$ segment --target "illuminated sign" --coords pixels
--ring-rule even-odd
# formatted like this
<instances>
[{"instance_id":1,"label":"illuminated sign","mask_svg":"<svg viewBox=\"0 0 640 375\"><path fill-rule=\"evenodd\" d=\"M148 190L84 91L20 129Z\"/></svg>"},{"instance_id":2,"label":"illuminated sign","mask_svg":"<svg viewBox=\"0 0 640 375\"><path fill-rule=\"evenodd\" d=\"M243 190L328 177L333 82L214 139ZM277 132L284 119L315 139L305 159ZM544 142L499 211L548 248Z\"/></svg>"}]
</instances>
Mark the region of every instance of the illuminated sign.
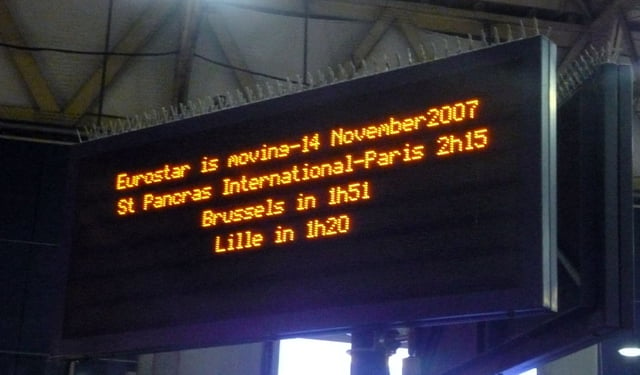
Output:
<instances>
[{"instance_id":1,"label":"illuminated sign","mask_svg":"<svg viewBox=\"0 0 640 375\"><path fill-rule=\"evenodd\" d=\"M128 339L123 349L240 342L309 331L343 329L361 324L421 323L434 319L467 319L499 314L541 311L554 308L554 169L554 48L545 38L534 38L264 101L77 146L73 156L73 218L70 238L71 258L63 336L73 351L86 344L108 347L98 338L138 332L156 332L149 338ZM200 327L199 332L218 332L197 338L186 327Z\"/></svg>"}]
</instances>

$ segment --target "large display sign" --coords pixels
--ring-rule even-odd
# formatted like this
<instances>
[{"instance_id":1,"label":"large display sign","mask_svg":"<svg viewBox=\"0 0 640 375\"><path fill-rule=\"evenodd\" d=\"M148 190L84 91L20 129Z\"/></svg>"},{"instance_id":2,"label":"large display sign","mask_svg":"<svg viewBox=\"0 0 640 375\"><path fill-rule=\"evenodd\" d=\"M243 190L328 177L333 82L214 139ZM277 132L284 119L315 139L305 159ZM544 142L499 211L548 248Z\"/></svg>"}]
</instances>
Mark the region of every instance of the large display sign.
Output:
<instances>
[{"instance_id":1,"label":"large display sign","mask_svg":"<svg viewBox=\"0 0 640 375\"><path fill-rule=\"evenodd\" d=\"M128 337L116 346L119 350L207 345L277 337L303 332L343 329L363 324L416 324L445 319L474 319L502 314L530 313L555 308L555 111L554 102L555 48L541 36L260 102L77 146L72 157L73 204L70 234L71 259L63 333L64 351L114 350L114 337Z\"/></svg>"}]
</instances>

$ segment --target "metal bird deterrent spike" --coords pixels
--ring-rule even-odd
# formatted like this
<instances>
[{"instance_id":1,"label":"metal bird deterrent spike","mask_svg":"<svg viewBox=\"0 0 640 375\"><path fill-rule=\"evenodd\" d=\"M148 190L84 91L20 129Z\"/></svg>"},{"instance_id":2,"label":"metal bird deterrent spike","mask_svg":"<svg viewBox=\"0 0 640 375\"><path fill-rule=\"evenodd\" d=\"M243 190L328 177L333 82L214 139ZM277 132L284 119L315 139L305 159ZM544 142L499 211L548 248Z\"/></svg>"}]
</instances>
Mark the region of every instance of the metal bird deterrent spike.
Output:
<instances>
[{"instance_id":1,"label":"metal bird deterrent spike","mask_svg":"<svg viewBox=\"0 0 640 375\"><path fill-rule=\"evenodd\" d=\"M348 74L346 70L342 64L338 64L338 69L339 75L342 81L348 79Z\"/></svg>"},{"instance_id":2,"label":"metal bird deterrent spike","mask_svg":"<svg viewBox=\"0 0 640 375\"><path fill-rule=\"evenodd\" d=\"M238 106L242 105L244 102L244 97L242 91L239 89L237 87L233 94L233 97L236 98L232 100L237 103Z\"/></svg>"},{"instance_id":3,"label":"metal bird deterrent spike","mask_svg":"<svg viewBox=\"0 0 640 375\"><path fill-rule=\"evenodd\" d=\"M134 129L135 129L133 121L131 117L126 117L127 126L128 128L133 130Z\"/></svg>"},{"instance_id":4,"label":"metal bird deterrent spike","mask_svg":"<svg viewBox=\"0 0 640 375\"><path fill-rule=\"evenodd\" d=\"M154 125L156 125L160 123L160 117L158 112L157 109L153 109Z\"/></svg>"},{"instance_id":5,"label":"metal bird deterrent spike","mask_svg":"<svg viewBox=\"0 0 640 375\"><path fill-rule=\"evenodd\" d=\"M147 127L151 127L153 124L153 120L152 115L148 112L143 112L142 117L146 128Z\"/></svg>"},{"instance_id":6,"label":"metal bird deterrent spike","mask_svg":"<svg viewBox=\"0 0 640 375\"><path fill-rule=\"evenodd\" d=\"M143 120L145 124L145 127L149 127L153 125L151 117L147 112L144 112L143 115Z\"/></svg>"},{"instance_id":7,"label":"metal bird deterrent spike","mask_svg":"<svg viewBox=\"0 0 640 375\"><path fill-rule=\"evenodd\" d=\"M306 76L307 78L307 82L312 89L315 85L314 78L311 72L307 72Z\"/></svg>"},{"instance_id":8,"label":"metal bird deterrent spike","mask_svg":"<svg viewBox=\"0 0 640 375\"><path fill-rule=\"evenodd\" d=\"M571 69L572 69L579 75L582 80L586 79L587 74L586 73L584 68L582 65L582 63L579 58L574 60L571 64Z\"/></svg>"},{"instance_id":9,"label":"metal bird deterrent spike","mask_svg":"<svg viewBox=\"0 0 640 375\"><path fill-rule=\"evenodd\" d=\"M258 83L256 83L256 84L257 100L263 100L264 98L264 93L262 88L260 84Z\"/></svg>"},{"instance_id":10,"label":"metal bird deterrent spike","mask_svg":"<svg viewBox=\"0 0 640 375\"><path fill-rule=\"evenodd\" d=\"M290 78L288 76L286 77L287 87L288 87L287 92L290 93L294 92L293 88L293 84Z\"/></svg>"},{"instance_id":11,"label":"metal bird deterrent spike","mask_svg":"<svg viewBox=\"0 0 640 375\"><path fill-rule=\"evenodd\" d=\"M164 107L161 108L164 123L168 123L170 121L169 118L169 111Z\"/></svg>"},{"instance_id":12,"label":"metal bird deterrent spike","mask_svg":"<svg viewBox=\"0 0 640 375\"><path fill-rule=\"evenodd\" d=\"M439 57L438 58L437 48L435 42L431 42L430 44L432 49L432 52L433 60L437 60Z\"/></svg>"},{"instance_id":13,"label":"metal bird deterrent spike","mask_svg":"<svg viewBox=\"0 0 640 375\"><path fill-rule=\"evenodd\" d=\"M580 55L579 58L585 71L587 71L591 70L592 66L588 60L587 62L587 60L584 53Z\"/></svg>"},{"instance_id":14,"label":"metal bird deterrent spike","mask_svg":"<svg viewBox=\"0 0 640 375\"><path fill-rule=\"evenodd\" d=\"M265 85L268 97L273 97L277 95L274 90L269 81L265 81Z\"/></svg>"},{"instance_id":15,"label":"metal bird deterrent spike","mask_svg":"<svg viewBox=\"0 0 640 375\"><path fill-rule=\"evenodd\" d=\"M245 89L246 94L247 98L247 103L250 103L254 101L254 94L252 89L248 86L246 86Z\"/></svg>"},{"instance_id":16,"label":"metal bird deterrent spike","mask_svg":"<svg viewBox=\"0 0 640 375\"><path fill-rule=\"evenodd\" d=\"M390 69L390 65L388 57L386 53L384 55L383 53L384 70L384 71L388 71Z\"/></svg>"},{"instance_id":17,"label":"metal bird deterrent spike","mask_svg":"<svg viewBox=\"0 0 640 375\"><path fill-rule=\"evenodd\" d=\"M330 66L327 67L329 74L330 83L334 83L336 80L336 76L334 71Z\"/></svg>"},{"instance_id":18,"label":"metal bird deterrent spike","mask_svg":"<svg viewBox=\"0 0 640 375\"><path fill-rule=\"evenodd\" d=\"M380 72L379 67L378 60L374 58L370 58L370 62L371 68L370 74L372 74L372 75Z\"/></svg>"},{"instance_id":19,"label":"metal bird deterrent spike","mask_svg":"<svg viewBox=\"0 0 640 375\"><path fill-rule=\"evenodd\" d=\"M422 59L418 61L425 62L426 62L428 58L427 55L426 50L424 46L424 44L420 43L419 48L420 59Z\"/></svg>"},{"instance_id":20,"label":"metal bird deterrent spike","mask_svg":"<svg viewBox=\"0 0 640 375\"><path fill-rule=\"evenodd\" d=\"M498 26L495 26L491 29L493 29L493 39L495 44L499 44L501 40L498 28L496 27Z\"/></svg>"},{"instance_id":21,"label":"metal bird deterrent spike","mask_svg":"<svg viewBox=\"0 0 640 375\"><path fill-rule=\"evenodd\" d=\"M443 38L439 39L442 41L442 49L441 47L442 53L439 58L446 58L449 56L448 45L447 39ZM437 43L436 44L437 46Z\"/></svg>"},{"instance_id":22,"label":"metal bird deterrent spike","mask_svg":"<svg viewBox=\"0 0 640 375\"><path fill-rule=\"evenodd\" d=\"M228 103L227 104L225 107L235 107L236 103L233 96L230 91L226 91L225 96L226 99Z\"/></svg>"},{"instance_id":23,"label":"metal bird deterrent spike","mask_svg":"<svg viewBox=\"0 0 640 375\"><path fill-rule=\"evenodd\" d=\"M213 98L209 94L205 99L205 105L208 113L215 111L216 107L216 104Z\"/></svg>"},{"instance_id":24,"label":"metal bird deterrent spike","mask_svg":"<svg viewBox=\"0 0 640 375\"><path fill-rule=\"evenodd\" d=\"M369 74L369 69L367 64L367 60L365 59L361 59L361 68L365 76Z\"/></svg>"},{"instance_id":25,"label":"metal bird deterrent spike","mask_svg":"<svg viewBox=\"0 0 640 375\"><path fill-rule=\"evenodd\" d=\"M110 136L115 134L114 128L114 124L113 124L110 122L105 122L107 123L103 123L102 127L104 130L105 135Z\"/></svg>"},{"instance_id":26,"label":"metal bird deterrent spike","mask_svg":"<svg viewBox=\"0 0 640 375\"><path fill-rule=\"evenodd\" d=\"M278 95L285 95L286 93L286 91L283 85L282 81L277 81L277 85Z\"/></svg>"},{"instance_id":27,"label":"metal bird deterrent spike","mask_svg":"<svg viewBox=\"0 0 640 375\"><path fill-rule=\"evenodd\" d=\"M575 60L570 66L569 73L570 71L571 76L573 76L577 83L580 84L583 82L583 77L580 71L576 68L575 64Z\"/></svg>"},{"instance_id":28,"label":"metal bird deterrent spike","mask_svg":"<svg viewBox=\"0 0 640 375\"><path fill-rule=\"evenodd\" d=\"M207 108L206 108L204 103L202 99L200 98L199 97L196 101L197 105L198 105L200 114L204 114L208 113Z\"/></svg>"},{"instance_id":29,"label":"metal bird deterrent spike","mask_svg":"<svg viewBox=\"0 0 640 375\"><path fill-rule=\"evenodd\" d=\"M91 140L93 137L89 126L83 126L82 129L88 140ZM79 133L78 132L79 142L80 143L82 143L82 139Z\"/></svg>"},{"instance_id":30,"label":"metal bird deterrent spike","mask_svg":"<svg viewBox=\"0 0 640 375\"><path fill-rule=\"evenodd\" d=\"M324 73L321 71L323 70L318 70L317 73L319 85L322 86L326 84L326 79Z\"/></svg>"},{"instance_id":31,"label":"metal bird deterrent spike","mask_svg":"<svg viewBox=\"0 0 640 375\"><path fill-rule=\"evenodd\" d=\"M302 76L299 74L296 75L298 86L298 91L300 91L304 90L304 82Z\"/></svg>"}]
</instances>

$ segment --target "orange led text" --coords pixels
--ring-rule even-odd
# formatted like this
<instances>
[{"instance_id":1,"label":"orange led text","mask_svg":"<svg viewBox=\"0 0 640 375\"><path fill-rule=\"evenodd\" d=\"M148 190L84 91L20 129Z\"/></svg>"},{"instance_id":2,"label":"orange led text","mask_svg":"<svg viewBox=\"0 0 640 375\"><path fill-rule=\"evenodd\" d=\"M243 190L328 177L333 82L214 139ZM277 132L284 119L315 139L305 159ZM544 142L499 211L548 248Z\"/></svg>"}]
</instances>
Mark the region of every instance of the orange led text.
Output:
<instances>
[{"instance_id":1,"label":"orange led text","mask_svg":"<svg viewBox=\"0 0 640 375\"><path fill-rule=\"evenodd\" d=\"M437 140L437 151L436 155L441 156L447 156L455 153L468 152L484 149L489 144L489 133L487 128L482 128L457 135L453 134L441 136Z\"/></svg>"},{"instance_id":2,"label":"orange led text","mask_svg":"<svg viewBox=\"0 0 640 375\"><path fill-rule=\"evenodd\" d=\"M227 159L227 167L238 167L287 157L296 150L303 153L309 152L313 150L318 150L320 146L319 133L314 133L316 134L303 136L298 143L274 145L263 144L258 148L253 150L234 153L229 155Z\"/></svg>"},{"instance_id":3,"label":"orange led text","mask_svg":"<svg viewBox=\"0 0 640 375\"><path fill-rule=\"evenodd\" d=\"M364 182L358 182L349 184L345 186L336 186L329 188L329 198L328 205L336 205L363 200L368 200L371 198L370 191L370 183L366 181Z\"/></svg>"},{"instance_id":4,"label":"orange led text","mask_svg":"<svg viewBox=\"0 0 640 375\"><path fill-rule=\"evenodd\" d=\"M142 209L146 211L152 209L160 209L173 206L183 205L187 203L201 201L210 199L212 196L212 186L205 186L203 187L163 194L156 194L150 193L144 194L142 204Z\"/></svg>"},{"instance_id":5,"label":"orange led text","mask_svg":"<svg viewBox=\"0 0 640 375\"><path fill-rule=\"evenodd\" d=\"M348 154L336 160L317 164L305 163L301 165L294 165L278 172L257 176L242 175L237 178L226 177L222 180L223 184L222 195L231 195L298 183L326 178L334 176L353 173L359 169L370 169L376 167L388 167L395 164L415 162L425 158L424 145L415 145L405 144L403 148L382 151L376 150L366 150L356 155Z\"/></svg>"},{"instance_id":6,"label":"orange led text","mask_svg":"<svg viewBox=\"0 0 640 375\"><path fill-rule=\"evenodd\" d=\"M465 121L476 118L477 109L480 104L479 99L473 99L462 102L459 102L434 108L430 108L427 112L427 127L432 127Z\"/></svg>"},{"instance_id":7,"label":"orange led text","mask_svg":"<svg viewBox=\"0 0 640 375\"><path fill-rule=\"evenodd\" d=\"M174 166L167 164L165 164L163 168L153 171L143 172L131 175L127 173L119 173L116 177L115 185L117 190L122 190L134 188L140 186L154 184L169 180L177 179L181 179L185 177L187 173L191 168L190 164L185 164Z\"/></svg>"},{"instance_id":8,"label":"orange led text","mask_svg":"<svg viewBox=\"0 0 640 375\"><path fill-rule=\"evenodd\" d=\"M343 235L349 233L352 227L351 224L351 219L349 215L344 214L339 216L331 216L324 219L313 219L306 222L306 238L311 239L333 236Z\"/></svg>"},{"instance_id":9,"label":"orange led text","mask_svg":"<svg viewBox=\"0 0 640 375\"><path fill-rule=\"evenodd\" d=\"M203 228L215 226L219 224L228 224L284 214L285 210L285 202L271 199L267 199L262 203L253 205L237 207L232 209L216 211L212 210L203 210L201 217L201 225Z\"/></svg>"},{"instance_id":10,"label":"orange led text","mask_svg":"<svg viewBox=\"0 0 640 375\"><path fill-rule=\"evenodd\" d=\"M259 233L255 233L249 230L241 231L229 234L225 236L215 236L213 247L213 253L219 253L253 249L261 247L264 243L265 238L263 234Z\"/></svg>"},{"instance_id":11,"label":"orange led text","mask_svg":"<svg viewBox=\"0 0 640 375\"><path fill-rule=\"evenodd\" d=\"M481 103L479 99L474 99L476 98L427 109L424 114L403 118L389 117L388 121L384 123L370 125L351 129L341 127L330 130L330 145L333 147L341 146L366 141L370 141L386 137L398 135L419 130L423 127L428 128L471 120L476 118L478 109Z\"/></svg>"}]
</instances>

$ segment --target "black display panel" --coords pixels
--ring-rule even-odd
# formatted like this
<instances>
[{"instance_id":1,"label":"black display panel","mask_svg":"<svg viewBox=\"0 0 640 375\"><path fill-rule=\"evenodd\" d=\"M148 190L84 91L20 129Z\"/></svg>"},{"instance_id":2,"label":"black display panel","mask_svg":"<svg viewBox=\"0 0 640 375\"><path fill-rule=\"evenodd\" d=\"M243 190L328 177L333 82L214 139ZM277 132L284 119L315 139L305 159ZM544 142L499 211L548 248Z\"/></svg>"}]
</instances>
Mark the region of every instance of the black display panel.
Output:
<instances>
[{"instance_id":1,"label":"black display panel","mask_svg":"<svg viewBox=\"0 0 640 375\"><path fill-rule=\"evenodd\" d=\"M481 319L490 316L544 311L555 308L555 47L545 38L537 37L289 95L76 146L72 158L72 198L69 243L71 254L62 345L62 352L141 350L226 344L373 324L424 324L436 320Z\"/></svg>"}]
</instances>

